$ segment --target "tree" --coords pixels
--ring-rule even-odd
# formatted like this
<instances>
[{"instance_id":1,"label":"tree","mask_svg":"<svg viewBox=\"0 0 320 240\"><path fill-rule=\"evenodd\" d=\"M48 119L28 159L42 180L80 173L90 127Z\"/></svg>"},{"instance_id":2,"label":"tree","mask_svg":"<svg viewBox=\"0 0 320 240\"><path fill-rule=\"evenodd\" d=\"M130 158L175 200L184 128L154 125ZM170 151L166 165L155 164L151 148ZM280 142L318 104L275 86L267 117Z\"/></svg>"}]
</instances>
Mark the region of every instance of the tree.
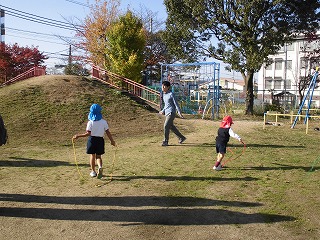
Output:
<instances>
[{"instance_id":1,"label":"tree","mask_svg":"<svg viewBox=\"0 0 320 240\"><path fill-rule=\"evenodd\" d=\"M6 46L5 43L1 42L0 45L0 79L0 83L2 83L6 81L7 79L7 74L9 73L10 59L11 56L10 55L6 50Z\"/></svg>"},{"instance_id":2,"label":"tree","mask_svg":"<svg viewBox=\"0 0 320 240\"><path fill-rule=\"evenodd\" d=\"M110 29L111 25L118 19L119 13L119 8L120 4L119 0L110 0L108 1L96 0L95 4L91 5L90 14L86 17L83 25L83 29L78 29L77 35L84 38L83 42L78 45L88 53L87 59L91 61L94 64L101 67L106 68L110 67L110 62L105 50L108 46L108 42L106 34Z\"/></svg>"},{"instance_id":3,"label":"tree","mask_svg":"<svg viewBox=\"0 0 320 240\"><path fill-rule=\"evenodd\" d=\"M105 52L110 62L110 71L133 80L137 82L141 82L142 78L141 71L143 70L143 66L144 58L143 53L145 46L146 42L145 33L142 23L139 18L133 15L132 11L128 11L127 13L119 18L106 33L106 38L108 41L108 46L106 46Z\"/></svg>"},{"instance_id":4,"label":"tree","mask_svg":"<svg viewBox=\"0 0 320 240\"><path fill-rule=\"evenodd\" d=\"M158 31L153 33L154 32L147 32L147 40L146 47L144 51L144 59L145 71L149 78L156 79L161 79L161 68L160 64L163 63L170 63L174 62L174 56L169 53L168 47L165 42L164 37L164 33L163 29Z\"/></svg>"},{"instance_id":5,"label":"tree","mask_svg":"<svg viewBox=\"0 0 320 240\"><path fill-rule=\"evenodd\" d=\"M85 76L89 76L90 74L89 70L84 67L81 63L77 62L75 63L71 63L65 66L64 72L66 75L70 75Z\"/></svg>"},{"instance_id":6,"label":"tree","mask_svg":"<svg viewBox=\"0 0 320 240\"><path fill-rule=\"evenodd\" d=\"M144 52L144 69L143 73L144 73L145 80L161 80L161 63L170 63L174 62L174 56L169 54L168 48L163 37L164 35L165 21L158 18L157 13L152 11L148 9L144 6L140 6L140 9L135 14L140 17L146 32L146 44Z\"/></svg>"},{"instance_id":7,"label":"tree","mask_svg":"<svg viewBox=\"0 0 320 240\"><path fill-rule=\"evenodd\" d=\"M8 45L1 43L0 52L0 72L2 81L8 80L16 76L21 73L26 71L35 66L41 66L48 57L42 53L35 47L20 47L18 44Z\"/></svg>"},{"instance_id":8,"label":"tree","mask_svg":"<svg viewBox=\"0 0 320 240\"><path fill-rule=\"evenodd\" d=\"M228 70L234 70L241 73L245 82L246 94L246 114L253 114L254 91L253 84L253 76L255 72L258 72L263 63L268 61L268 55L273 55L287 42L291 42L298 33L312 31L318 28L319 24L319 0L313 0L306 1L298 0L292 0L292 1L280 0L275 1L269 0L200 0L196 1L192 0L164 0L168 13L166 38L171 52L180 58L188 61L193 61L197 60L201 57L212 57L228 64Z\"/></svg>"}]
</instances>

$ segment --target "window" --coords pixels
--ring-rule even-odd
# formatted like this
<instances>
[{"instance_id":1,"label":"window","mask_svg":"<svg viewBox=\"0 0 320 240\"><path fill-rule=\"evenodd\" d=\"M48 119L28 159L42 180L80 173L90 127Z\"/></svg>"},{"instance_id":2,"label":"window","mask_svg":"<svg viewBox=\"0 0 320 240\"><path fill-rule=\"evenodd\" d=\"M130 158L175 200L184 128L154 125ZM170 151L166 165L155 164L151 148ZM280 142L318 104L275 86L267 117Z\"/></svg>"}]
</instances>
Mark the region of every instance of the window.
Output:
<instances>
[{"instance_id":1,"label":"window","mask_svg":"<svg viewBox=\"0 0 320 240\"><path fill-rule=\"evenodd\" d=\"M291 89L291 81L292 80L289 79L285 80L285 83L284 88L287 89Z\"/></svg>"},{"instance_id":2,"label":"window","mask_svg":"<svg viewBox=\"0 0 320 240\"><path fill-rule=\"evenodd\" d=\"M287 60L287 67L286 65L287 69L288 70L292 70L292 60Z\"/></svg>"},{"instance_id":3,"label":"window","mask_svg":"<svg viewBox=\"0 0 320 240\"><path fill-rule=\"evenodd\" d=\"M282 61L284 60L280 59L276 59L275 62L275 70L282 70Z\"/></svg>"},{"instance_id":4,"label":"window","mask_svg":"<svg viewBox=\"0 0 320 240\"><path fill-rule=\"evenodd\" d=\"M274 82L274 89L281 89L281 87L282 79L276 78Z\"/></svg>"},{"instance_id":5,"label":"window","mask_svg":"<svg viewBox=\"0 0 320 240\"><path fill-rule=\"evenodd\" d=\"M272 78L266 78L265 81L265 89L272 89Z\"/></svg>"},{"instance_id":6,"label":"window","mask_svg":"<svg viewBox=\"0 0 320 240\"><path fill-rule=\"evenodd\" d=\"M308 66L308 58L302 57L300 59L300 68L303 69L307 68Z\"/></svg>"}]
</instances>

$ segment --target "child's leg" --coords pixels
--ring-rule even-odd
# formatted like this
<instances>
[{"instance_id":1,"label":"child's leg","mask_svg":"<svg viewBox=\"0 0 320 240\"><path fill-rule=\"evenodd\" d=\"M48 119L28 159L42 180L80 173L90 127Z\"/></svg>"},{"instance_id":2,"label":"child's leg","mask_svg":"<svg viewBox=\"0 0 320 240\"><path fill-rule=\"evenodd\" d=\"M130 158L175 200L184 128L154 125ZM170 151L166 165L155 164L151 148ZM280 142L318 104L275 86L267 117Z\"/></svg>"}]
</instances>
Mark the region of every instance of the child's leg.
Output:
<instances>
[{"instance_id":1,"label":"child's leg","mask_svg":"<svg viewBox=\"0 0 320 240\"><path fill-rule=\"evenodd\" d=\"M91 154L90 157L90 166L93 172L94 170L95 172L95 164L96 158L96 154Z\"/></svg>"},{"instance_id":2,"label":"child's leg","mask_svg":"<svg viewBox=\"0 0 320 240\"><path fill-rule=\"evenodd\" d=\"M100 155L96 155L96 159L98 167L98 168L102 168L102 156Z\"/></svg>"},{"instance_id":3,"label":"child's leg","mask_svg":"<svg viewBox=\"0 0 320 240\"><path fill-rule=\"evenodd\" d=\"M101 155L96 155L96 157L98 168L98 179L101 179L103 174L102 163L102 159Z\"/></svg>"},{"instance_id":4,"label":"child's leg","mask_svg":"<svg viewBox=\"0 0 320 240\"><path fill-rule=\"evenodd\" d=\"M223 159L225 154L223 153L218 153L217 158L217 160L215 164L215 167L218 167L221 163Z\"/></svg>"}]
</instances>

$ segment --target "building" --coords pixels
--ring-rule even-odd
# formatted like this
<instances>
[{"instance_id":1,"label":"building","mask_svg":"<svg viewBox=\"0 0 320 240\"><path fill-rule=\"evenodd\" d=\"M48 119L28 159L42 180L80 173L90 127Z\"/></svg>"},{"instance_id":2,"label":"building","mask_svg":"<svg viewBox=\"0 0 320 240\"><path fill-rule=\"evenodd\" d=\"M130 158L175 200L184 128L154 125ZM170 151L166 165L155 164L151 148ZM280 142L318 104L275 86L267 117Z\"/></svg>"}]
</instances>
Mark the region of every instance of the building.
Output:
<instances>
[{"instance_id":1,"label":"building","mask_svg":"<svg viewBox=\"0 0 320 240\"><path fill-rule=\"evenodd\" d=\"M301 77L308 77L308 75L313 74L315 67L320 66L320 59L319 54L314 53L316 49L320 50L320 32L317 32L317 37L312 42L304 38L299 38L291 44L287 44L281 48L279 52L275 55L269 56L269 59L272 60L272 64L268 65L264 64L261 68L258 74L258 91L257 93L258 99L264 103L272 103L276 96L277 102L287 108L296 108L300 105L299 85ZM314 89L312 107L320 108L320 88Z\"/></svg>"}]
</instances>

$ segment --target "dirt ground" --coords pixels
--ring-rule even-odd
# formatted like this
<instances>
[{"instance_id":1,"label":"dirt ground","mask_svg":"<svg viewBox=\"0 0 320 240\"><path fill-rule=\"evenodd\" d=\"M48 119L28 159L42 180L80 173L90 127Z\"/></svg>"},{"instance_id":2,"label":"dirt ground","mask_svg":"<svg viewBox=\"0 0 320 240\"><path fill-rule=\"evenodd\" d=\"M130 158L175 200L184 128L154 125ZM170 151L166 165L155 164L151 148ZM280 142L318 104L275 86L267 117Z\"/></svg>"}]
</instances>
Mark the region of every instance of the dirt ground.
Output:
<instances>
[{"instance_id":1,"label":"dirt ground","mask_svg":"<svg viewBox=\"0 0 320 240\"><path fill-rule=\"evenodd\" d=\"M196 239L200 240L219 239L308 239L297 233L286 231L285 224L293 220L290 216L277 217L275 221L266 224L263 214L257 212L260 203L252 201L223 201L208 197L203 199L190 196L170 197L164 196L158 190L170 184L170 177L143 176L127 176L114 174L112 182L108 183L110 176L106 175L104 180L88 179L87 172L81 169L86 181L79 181L80 176L72 163L73 157L70 147L59 153L66 158L49 159L53 156L45 152L45 149L37 149L43 153L43 159L31 158L12 159L8 158L6 162L1 161L1 203L0 234L2 239L86 239L90 238L113 239L182 239ZM141 140L124 140L118 144L129 145L133 148L138 144L149 144L151 149L161 148L155 138ZM188 134L188 143L196 143L203 140L204 128L201 132ZM225 182L220 178L221 184L215 184L213 191L216 194L227 191ZM120 172L120 168L126 167L124 163L117 162L115 172ZM180 146L173 146L169 151L177 151ZM125 157L121 153L117 153L118 160ZM29 166L27 172L20 166ZM49 165L56 167L52 168L41 168ZM199 123L192 122L192 127ZM252 125L257 123L245 123Z\"/></svg>"},{"instance_id":2,"label":"dirt ground","mask_svg":"<svg viewBox=\"0 0 320 240\"><path fill-rule=\"evenodd\" d=\"M86 239L95 238L115 240L127 239L132 240L154 240L158 239L171 240L209 240L213 239L248 240L253 239L276 240L288 239L292 240L319 239L319 209L305 209L319 201L318 189L310 189L315 192L311 197L303 198L307 192L302 191L296 192L294 187L287 189L287 196L293 204L289 209L281 209L281 212L273 211L273 200L268 197L277 176L284 178L286 173L281 166L276 168L267 167L265 171L257 171L261 166L250 167L253 163L249 156L263 157L264 144L251 143L252 146L259 146L245 159L241 159L248 164L242 168L235 162L235 166L218 173L212 171L213 145L214 134L212 121L189 119L175 119L179 129L186 133L187 141L182 145L177 144L173 136L168 148L161 147L163 118L154 113L150 114L130 106L124 110L111 106L107 107L107 116L118 147L107 146L108 152L104 155L105 169L103 180L89 178L88 157L85 153L85 139L77 141L74 149L69 140L72 135L68 132L60 146L47 144L39 145L24 142L28 139L25 135L20 139L18 135L5 146L0 147L0 239ZM240 121L234 127L248 142L251 135L259 134L256 128L262 129L261 122ZM75 88L73 81L64 79L60 80L65 83L61 88L66 90L62 96L48 96L58 102L72 92L66 87ZM270 159L280 157L283 146L271 142L275 155L270 155ZM288 174L305 174L299 166L288 168ZM319 179L316 171L309 179L314 182ZM9 130L16 129L18 122L14 122L9 126ZM292 143L298 154L304 149ZM68 126L62 126L66 129L54 129L65 133ZM287 186L291 186L291 179L288 175ZM49 135L58 140L59 134ZM57 128L61 128L59 121L55 121ZM20 126L21 137L25 126ZM46 142L49 137L45 135L42 142ZM128 111L135 113L129 117ZM54 87L50 84L51 93ZM81 126L85 129L85 121ZM304 200L301 207L300 199ZM36 128L32 134L37 134ZM42 133L48 133L45 128ZM260 176L254 176L259 172ZM13 87L11 91L16 92Z\"/></svg>"}]
</instances>

